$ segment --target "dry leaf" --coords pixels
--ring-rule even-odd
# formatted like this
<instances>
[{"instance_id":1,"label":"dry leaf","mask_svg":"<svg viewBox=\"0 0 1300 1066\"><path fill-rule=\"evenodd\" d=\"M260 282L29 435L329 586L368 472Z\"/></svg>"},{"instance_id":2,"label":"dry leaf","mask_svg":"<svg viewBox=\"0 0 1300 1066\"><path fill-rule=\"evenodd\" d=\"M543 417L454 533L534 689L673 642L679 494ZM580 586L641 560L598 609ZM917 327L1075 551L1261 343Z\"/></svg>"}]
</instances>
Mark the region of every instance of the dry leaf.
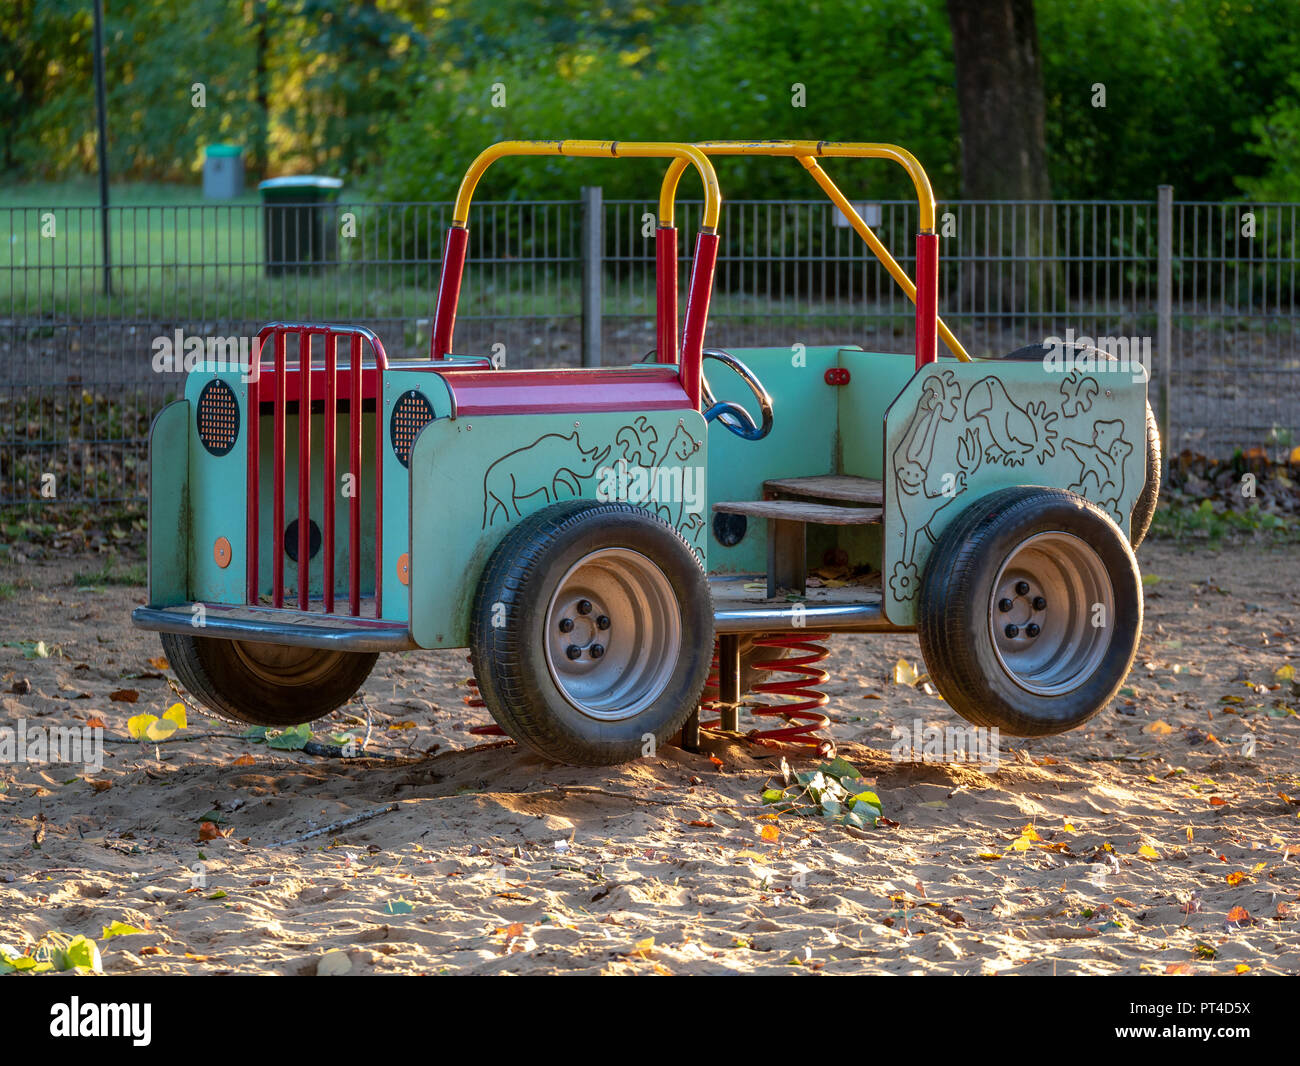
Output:
<instances>
[{"instance_id":1,"label":"dry leaf","mask_svg":"<svg viewBox=\"0 0 1300 1066\"><path fill-rule=\"evenodd\" d=\"M109 697L111 701L117 702L136 703L139 698L139 691L132 689L122 689L111 692Z\"/></svg>"},{"instance_id":2,"label":"dry leaf","mask_svg":"<svg viewBox=\"0 0 1300 1066\"><path fill-rule=\"evenodd\" d=\"M247 766L256 764L256 759L250 754L244 754L234 760L233 765L240 766Z\"/></svg>"},{"instance_id":3,"label":"dry leaf","mask_svg":"<svg viewBox=\"0 0 1300 1066\"><path fill-rule=\"evenodd\" d=\"M919 679L919 675L914 666L901 657L896 663L894 669L894 683L913 687Z\"/></svg>"},{"instance_id":4,"label":"dry leaf","mask_svg":"<svg viewBox=\"0 0 1300 1066\"><path fill-rule=\"evenodd\" d=\"M768 824L763 827L760 834L762 839L767 842L776 842L779 838L779 831L775 824Z\"/></svg>"},{"instance_id":5,"label":"dry leaf","mask_svg":"<svg viewBox=\"0 0 1300 1066\"><path fill-rule=\"evenodd\" d=\"M160 671L165 671L169 669L170 665L166 657L162 656L147 659L150 666Z\"/></svg>"}]
</instances>

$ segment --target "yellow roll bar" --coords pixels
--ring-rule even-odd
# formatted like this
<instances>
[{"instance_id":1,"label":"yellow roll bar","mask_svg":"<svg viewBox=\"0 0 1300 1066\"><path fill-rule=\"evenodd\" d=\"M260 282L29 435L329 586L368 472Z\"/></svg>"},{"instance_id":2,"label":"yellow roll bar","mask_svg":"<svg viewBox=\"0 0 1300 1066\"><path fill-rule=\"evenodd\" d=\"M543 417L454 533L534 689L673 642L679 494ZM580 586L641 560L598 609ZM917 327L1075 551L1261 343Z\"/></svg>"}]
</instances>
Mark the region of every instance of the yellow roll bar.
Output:
<instances>
[{"instance_id":1,"label":"yellow roll bar","mask_svg":"<svg viewBox=\"0 0 1300 1066\"><path fill-rule=\"evenodd\" d=\"M704 186L703 230L715 233L720 217L721 194L715 171L706 154L694 145L675 142L553 140L549 141L503 141L489 147L478 155L466 173L459 187L453 212L452 225L465 228L474 191L483 174L494 161L507 156L538 156L668 158L674 159L675 177L671 183L665 182L661 190L659 210L659 226L673 226L676 188L681 175L688 166L695 166Z\"/></svg>"},{"instance_id":2,"label":"yellow roll bar","mask_svg":"<svg viewBox=\"0 0 1300 1066\"><path fill-rule=\"evenodd\" d=\"M928 177L918 160L904 148L888 144L816 141L776 141L719 141L697 142L695 147L708 155L792 157L798 159L915 305L917 297L916 286L852 205L817 162L817 158L879 158L897 162L906 170L915 187L919 207L921 233L934 234L936 215L935 199ZM686 163L676 158L665 175L661 189L661 200L673 200ZM971 357L943 321L939 318L937 325L939 335L949 349L959 360L969 362Z\"/></svg>"}]
</instances>

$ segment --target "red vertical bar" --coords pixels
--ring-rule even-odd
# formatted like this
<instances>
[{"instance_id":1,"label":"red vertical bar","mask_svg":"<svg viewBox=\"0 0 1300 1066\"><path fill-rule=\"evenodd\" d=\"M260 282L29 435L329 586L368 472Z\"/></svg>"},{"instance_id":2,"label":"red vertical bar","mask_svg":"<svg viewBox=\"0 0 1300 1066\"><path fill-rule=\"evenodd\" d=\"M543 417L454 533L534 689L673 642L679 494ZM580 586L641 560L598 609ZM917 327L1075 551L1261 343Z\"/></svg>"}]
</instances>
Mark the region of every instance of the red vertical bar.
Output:
<instances>
[{"instance_id":1,"label":"red vertical bar","mask_svg":"<svg viewBox=\"0 0 1300 1066\"><path fill-rule=\"evenodd\" d=\"M350 613L354 616L360 616L360 502L362 435L361 409L362 397L361 336L353 335L351 339L351 365L349 413L350 467L352 478L349 523L349 595Z\"/></svg>"},{"instance_id":2,"label":"red vertical bar","mask_svg":"<svg viewBox=\"0 0 1300 1066\"><path fill-rule=\"evenodd\" d=\"M287 359L286 354L287 342L285 332L277 330L275 334L275 378L274 409L273 518L271 535L273 567L273 606L280 609L284 603L284 553L282 540L285 526L284 518L285 472L286 467L285 444L285 422Z\"/></svg>"},{"instance_id":3,"label":"red vertical bar","mask_svg":"<svg viewBox=\"0 0 1300 1066\"><path fill-rule=\"evenodd\" d=\"M297 508L298 540L297 581L299 610L306 611L309 607L309 549L310 511L311 437L311 335L306 330L299 333L298 371L300 380L298 412L298 494Z\"/></svg>"},{"instance_id":4,"label":"red vertical bar","mask_svg":"<svg viewBox=\"0 0 1300 1066\"><path fill-rule=\"evenodd\" d=\"M337 371L337 338L330 332L325 337L324 432L323 444L324 456L323 491L324 510L323 551L323 585L324 609L326 613L334 613L335 498L337 493L336 466Z\"/></svg>"},{"instance_id":5,"label":"red vertical bar","mask_svg":"<svg viewBox=\"0 0 1300 1066\"><path fill-rule=\"evenodd\" d=\"M687 307L680 362L679 378L693 408L699 408L703 341L720 237L715 233L702 233L698 236Z\"/></svg>"},{"instance_id":6,"label":"red vertical bar","mask_svg":"<svg viewBox=\"0 0 1300 1066\"><path fill-rule=\"evenodd\" d=\"M246 559L247 602L251 605L258 603L259 587L260 432L260 353L262 337L260 333L254 342L248 387L246 416L248 427L246 441L247 454Z\"/></svg>"},{"instance_id":7,"label":"red vertical bar","mask_svg":"<svg viewBox=\"0 0 1300 1066\"><path fill-rule=\"evenodd\" d=\"M385 433L384 400L384 367L378 352L371 344L375 360L375 449L374 453L375 475L375 618L382 618L383 550L383 466Z\"/></svg>"},{"instance_id":8,"label":"red vertical bar","mask_svg":"<svg viewBox=\"0 0 1300 1066\"><path fill-rule=\"evenodd\" d=\"M442 360L452 349L452 342L458 299L466 257L468 232L466 227L452 226L447 233L431 347L431 359Z\"/></svg>"},{"instance_id":9,"label":"red vertical bar","mask_svg":"<svg viewBox=\"0 0 1300 1066\"><path fill-rule=\"evenodd\" d=\"M657 304L656 346L658 362L668 364L677 363L678 292L677 233L676 227L662 226L656 230Z\"/></svg>"},{"instance_id":10,"label":"red vertical bar","mask_svg":"<svg viewBox=\"0 0 1300 1066\"><path fill-rule=\"evenodd\" d=\"M915 365L917 370L937 360L938 246L938 236L933 233L918 233L916 237L916 342Z\"/></svg>"}]
</instances>

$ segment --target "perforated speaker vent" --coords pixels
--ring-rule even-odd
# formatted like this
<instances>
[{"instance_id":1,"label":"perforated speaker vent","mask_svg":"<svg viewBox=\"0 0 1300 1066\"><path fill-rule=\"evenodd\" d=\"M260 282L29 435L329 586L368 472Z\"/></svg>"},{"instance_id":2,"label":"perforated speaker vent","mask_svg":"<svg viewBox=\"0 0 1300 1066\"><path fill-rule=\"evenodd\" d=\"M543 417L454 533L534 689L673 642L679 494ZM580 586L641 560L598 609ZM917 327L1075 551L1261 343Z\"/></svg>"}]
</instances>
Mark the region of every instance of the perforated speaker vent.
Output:
<instances>
[{"instance_id":1,"label":"perforated speaker vent","mask_svg":"<svg viewBox=\"0 0 1300 1066\"><path fill-rule=\"evenodd\" d=\"M400 395L394 404L390 428L391 444L395 454L404 467L409 467L410 455L419 432L436 417L431 404L422 392L411 390Z\"/></svg>"},{"instance_id":2,"label":"perforated speaker vent","mask_svg":"<svg viewBox=\"0 0 1300 1066\"><path fill-rule=\"evenodd\" d=\"M201 442L210 453L216 456L223 456L229 453L234 446L238 437L240 425L240 408L234 392L224 380L214 379L205 385L199 395L196 417L198 435Z\"/></svg>"}]
</instances>

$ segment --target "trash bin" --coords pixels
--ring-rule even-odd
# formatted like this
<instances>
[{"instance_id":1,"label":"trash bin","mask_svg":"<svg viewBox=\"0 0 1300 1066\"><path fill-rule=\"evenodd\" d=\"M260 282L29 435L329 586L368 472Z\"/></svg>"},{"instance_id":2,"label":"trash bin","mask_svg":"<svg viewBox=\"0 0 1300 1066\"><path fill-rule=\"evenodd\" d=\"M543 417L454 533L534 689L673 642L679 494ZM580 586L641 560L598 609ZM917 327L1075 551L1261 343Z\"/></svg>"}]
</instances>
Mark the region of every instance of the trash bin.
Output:
<instances>
[{"instance_id":1,"label":"trash bin","mask_svg":"<svg viewBox=\"0 0 1300 1066\"><path fill-rule=\"evenodd\" d=\"M243 193L244 183L243 149L239 145L215 144L206 147L203 174L203 195L209 199L235 199Z\"/></svg>"},{"instance_id":2,"label":"trash bin","mask_svg":"<svg viewBox=\"0 0 1300 1066\"><path fill-rule=\"evenodd\" d=\"M340 179L309 175L276 178L262 181L258 187L264 206L266 273L273 274L315 270L338 263L338 247L334 207L343 183Z\"/></svg>"}]
</instances>

